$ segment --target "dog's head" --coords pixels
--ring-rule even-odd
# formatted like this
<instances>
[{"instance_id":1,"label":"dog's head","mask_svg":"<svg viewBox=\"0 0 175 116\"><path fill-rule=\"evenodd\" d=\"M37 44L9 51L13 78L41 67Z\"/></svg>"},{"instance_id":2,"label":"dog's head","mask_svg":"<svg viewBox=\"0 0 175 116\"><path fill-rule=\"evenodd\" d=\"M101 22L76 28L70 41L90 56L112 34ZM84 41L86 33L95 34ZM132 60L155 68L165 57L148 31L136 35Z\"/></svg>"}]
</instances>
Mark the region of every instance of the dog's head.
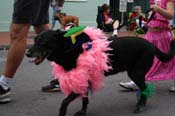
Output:
<instances>
[{"instance_id":1,"label":"dog's head","mask_svg":"<svg viewBox=\"0 0 175 116\"><path fill-rule=\"evenodd\" d=\"M64 18L62 17L66 16L66 13L64 13L60 12L55 15L59 18Z\"/></svg>"},{"instance_id":2,"label":"dog's head","mask_svg":"<svg viewBox=\"0 0 175 116\"><path fill-rule=\"evenodd\" d=\"M34 41L34 45L27 51L26 56L32 58L36 58L32 61L37 65L40 64L46 57L49 60L55 60L53 59L52 59L55 53L56 54L55 52L57 52L57 54L63 54L64 50L67 45L64 44L68 43L65 38L63 36L65 32L59 31L60 30L55 31L49 30L50 31L46 31L41 33L35 37Z\"/></svg>"},{"instance_id":3,"label":"dog's head","mask_svg":"<svg viewBox=\"0 0 175 116\"><path fill-rule=\"evenodd\" d=\"M63 32L58 30L56 31L50 30L41 33L35 37L34 41L34 45L27 51L26 56L34 59L30 62L34 62L37 65L44 61L43 60L47 58L49 61L53 61L59 64L68 69L71 67L72 69L73 65L75 68L76 60L81 52L83 51L82 46L83 43L90 41L89 37L84 33L76 37L76 42L74 45L70 37L64 37L64 34L67 32Z\"/></svg>"}]
</instances>

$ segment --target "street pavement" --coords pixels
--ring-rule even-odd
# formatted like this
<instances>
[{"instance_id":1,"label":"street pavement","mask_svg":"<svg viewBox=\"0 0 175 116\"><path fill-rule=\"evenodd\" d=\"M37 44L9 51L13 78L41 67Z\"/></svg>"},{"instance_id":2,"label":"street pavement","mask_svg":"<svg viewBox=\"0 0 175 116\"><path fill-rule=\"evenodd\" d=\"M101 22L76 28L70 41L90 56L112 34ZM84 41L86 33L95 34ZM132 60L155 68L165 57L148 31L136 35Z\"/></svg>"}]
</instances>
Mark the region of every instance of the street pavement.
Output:
<instances>
[{"instance_id":1,"label":"street pavement","mask_svg":"<svg viewBox=\"0 0 175 116\"><path fill-rule=\"evenodd\" d=\"M37 66L28 62L30 60L25 57L23 62L16 74L11 86L12 86L12 95L13 99L11 103L7 104L0 104L0 116L58 116L60 106L61 102L65 96L61 92L51 93L45 93L41 92L41 87L47 84L51 79L51 67L48 61L43 62L41 65ZM87 116L175 116L175 93L170 93L168 90L172 82L168 81L156 82L154 83L156 87L156 92L153 97L149 99L147 106L143 112L139 114L134 114L133 111L135 107L137 101L135 92L128 92L119 87L118 83L121 81L127 81L129 80L125 72L120 74L112 76L106 77L104 81L105 84L103 89L90 97L90 102L88 110ZM69 106L67 116L73 116L74 113L80 109L81 105L81 100L77 99ZM2 73L5 64L6 58L7 53L0 51L0 73Z\"/></svg>"}]
</instances>

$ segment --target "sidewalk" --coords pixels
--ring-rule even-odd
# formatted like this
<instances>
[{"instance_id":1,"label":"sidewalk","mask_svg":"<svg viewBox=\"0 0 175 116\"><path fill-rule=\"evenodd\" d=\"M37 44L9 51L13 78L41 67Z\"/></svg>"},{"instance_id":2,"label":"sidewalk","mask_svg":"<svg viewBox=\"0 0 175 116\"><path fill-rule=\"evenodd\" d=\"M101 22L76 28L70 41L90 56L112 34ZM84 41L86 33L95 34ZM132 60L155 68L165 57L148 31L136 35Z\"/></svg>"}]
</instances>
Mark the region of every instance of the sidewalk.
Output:
<instances>
[{"instance_id":1,"label":"sidewalk","mask_svg":"<svg viewBox=\"0 0 175 116\"><path fill-rule=\"evenodd\" d=\"M10 43L10 39L9 32L0 32L0 47L1 49L5 47L6 48L8 48ZM33 44L33 39L35 36L34 32L30 32L28 35L27 40L27 46L29 46ZM119 32L119 36L133 36L135 35L131 32ZM109 36L112 34L110 33L106 34Z\"/></svg>"},{"instance_id":2,"label":"sidewalk","mask_svg":"<svg viewBox=\"0 0 175 116\"><path fill-rule=\"evenodd\" d=\"M0 48L4 47L8 47L10 44L10 37L9 32L0 32ZM27 45L32 45L33 43L33 39L35 35L33 32L31 32L28 34L27 41Z\"/></svg>"}]
</instances>

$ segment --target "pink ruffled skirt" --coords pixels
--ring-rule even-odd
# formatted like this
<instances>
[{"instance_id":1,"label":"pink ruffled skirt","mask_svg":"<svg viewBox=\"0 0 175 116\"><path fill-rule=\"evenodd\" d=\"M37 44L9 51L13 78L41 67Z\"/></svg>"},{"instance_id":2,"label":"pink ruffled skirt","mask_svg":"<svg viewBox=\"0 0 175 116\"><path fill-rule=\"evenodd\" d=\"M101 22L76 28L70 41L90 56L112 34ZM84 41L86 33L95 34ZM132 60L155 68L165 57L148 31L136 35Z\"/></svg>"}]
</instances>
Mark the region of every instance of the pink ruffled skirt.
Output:
<instances>
[{"instance_id":1,"label":"pink ruffled skirt","mask_svg":"<svg viewBox=\"0 0 175 116\"><path fill-rule=\"evenodd\" d=\"M146 76L146 80L149 81L167 80L171 80L175 79L175 56L173 59L166 63L161 62L156 56L154 59L154 60L153 64ZM170 43L172 39L172 35L171 34L168 30L163 30L165 31L157 32L147 32L147 33L145 37L145 39L152 43L156 46L162 51L167 53L169 51L170 47Z\"/></svg>"}]
</instances>

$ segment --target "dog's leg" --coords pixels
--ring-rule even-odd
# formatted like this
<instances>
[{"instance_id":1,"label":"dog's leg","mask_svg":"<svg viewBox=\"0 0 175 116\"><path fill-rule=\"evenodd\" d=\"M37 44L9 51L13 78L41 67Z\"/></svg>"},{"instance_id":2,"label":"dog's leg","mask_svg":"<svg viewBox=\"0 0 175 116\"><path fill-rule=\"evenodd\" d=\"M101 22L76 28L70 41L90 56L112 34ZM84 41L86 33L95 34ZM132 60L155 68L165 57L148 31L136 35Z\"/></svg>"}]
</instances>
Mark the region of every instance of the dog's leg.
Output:
<instances>
[{"instance_id":1,"label":"dog's leg","mask_svg":"<svg viewBox=\"0 0 175 116\"><path fill-rule=\"evenodd\" d=\"M61 105L59 116L66 116L67 108L69 104L79 96L81 96L79 94L71 93L68 97L64 99Z\"/></svg>"},{"instance_id":2,"label":"dog's leg","mask_svg":"<svg viewBox=\"0 0 175 116\"><path fill-rule=\"evenodd\" d=\"M144 75L141 74L142 71L138 70L135 72L135 69L134 71L132 70L133 71L128 71L128 73L129 77L133 80L131 81L134 81L137 86L139 87L141 92L143 92L146 88L145 80L144 77L145 79ZM147 98L145 96L141 95L138 101L136 109L136 110L133 112L138 113L142 111L146 104Z\"/></svg>"},{"instance_id":3,"label":"dog's leg","mask_svg":"<svg viewBox=\"0 0 175 116\"><path fill-rule=\"evenodd\" d=\"M62 18L61 23L61 29L63 29L64 30L66 25L65 18Z\"/></svg>"},{"instance_id":4,"label":"dog's leg","mask_svg":"<svg viewBox=\"0 0 175 116\"><path fill-rule=\"evenodd\" d=\"M79 18L77 17L75 17L73 23L74 28L75 27L79 25Z\"/></svg>"},{"instance_id":5,"label":"dog's leg","mask_svg":"<svg viewBox=\"0 0 175 116\"><path fill-rule=\"evenodd\" d=\"M82 109L80 111L76 112L74 116L86 116L87 109L89 102L89 101L88 97L84 97L83 99L82 97Z\"/></svg>"},{"instance_id":6,"label":"dog's leg","mask_svg":"<svg viewBox=\"0 0 175 116\"><path fill-rule=\"evenodd\" d=\"M88 94L87 93L87 97L83 97L82 100L82 109L80 111L76 112L74 116L86 116L87 109L89 102Z\"/></svg>"},{"instance_id":7,"label":"dog's leg","mask_svg":"<svg viewBox=\"0 0 175 116\"><path fill-rule=\"evenodd\" d=\"M152 55L154 54L147 53L145 52L135 65L136 66L131 67L129 71L128 69L128 74L129 76L135 83L140 89L141 93L140 97L138 101L136 110L133 112L137 113L141 112L145 106L147 101L147 96L146 96L143 94L142 94L147 88L146 84L145 83L145 76L146 74L149 70L152 65L154 56Z\"/></svg>"}]
</instances>

